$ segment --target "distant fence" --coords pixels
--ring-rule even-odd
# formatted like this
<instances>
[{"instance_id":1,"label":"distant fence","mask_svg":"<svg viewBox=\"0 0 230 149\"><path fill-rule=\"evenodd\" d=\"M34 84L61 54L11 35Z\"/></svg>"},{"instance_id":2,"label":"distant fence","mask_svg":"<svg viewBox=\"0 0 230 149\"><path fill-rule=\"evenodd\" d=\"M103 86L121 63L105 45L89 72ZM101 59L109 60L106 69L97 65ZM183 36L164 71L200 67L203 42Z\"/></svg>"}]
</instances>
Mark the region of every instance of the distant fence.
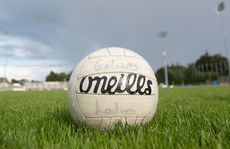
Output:
<instances>
[{"instance_id":1,"label":"distant fence","mask_svg":"<svg viewBox=\"0 0 230 149\"><path fill-rule=\"evenodd\" d=\"M41 82L37 83L26 83L22 85L18 83L9 84L5 83L6 84L0 84L0 91L6 90L19 91L34 91L51 90L67 90L68 88L68 82Z\"/></svg>"},{"instance_id":2,"label":"distant fence","mask_svg":"<svg viewBox=\"0 0 230 149\"><path fill-rule=\"evenodd\" d=\"M176 85L195 84L193 85L212 84L230 84L229 74L228 65L227 61L221 61L217 62L213 62L209 63L199 64L196 65L195 63L189 64L187 66L175 65L168 66L168 80L169 84ZM156 75L159 84L161 83L165 83L165 75L163 67L162 68L157 70Z\"/></svg>"},{"instance_id":3,"label":"distant fence","mask_svg":"<svg viewBox=\"0 0 230 149\"><path fill-rule=\"evenodd\" d=\"M207 63L199 65L196 66L198 67L194 67L192 73L196 75L204 74L206 72L213 72L217 75L219 76L226 75L228 71L228 62L226 61L221 62L221 61L219 62Z\"/></svg>"}]
</instances>

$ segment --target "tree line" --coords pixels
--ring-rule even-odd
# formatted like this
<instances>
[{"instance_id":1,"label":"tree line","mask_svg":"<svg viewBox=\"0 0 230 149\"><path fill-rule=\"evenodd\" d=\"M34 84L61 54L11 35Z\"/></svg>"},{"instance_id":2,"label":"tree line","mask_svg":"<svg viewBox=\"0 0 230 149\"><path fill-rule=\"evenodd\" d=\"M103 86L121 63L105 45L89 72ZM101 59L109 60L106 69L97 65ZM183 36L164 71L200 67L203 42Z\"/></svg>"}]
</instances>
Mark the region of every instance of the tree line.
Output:
<instances>
[{"instance_id":1,"label":"tree line","mask_svg":"<svg viewBox=\"0 0 230 149\"><path fill-rule=\"evenodd\" d=\"M56 72L51 71L47 77L46 75L46 82L53 81L69 81L70 77L72 73L72 70L69 74L68 72L67 74L63 72L59 73L54 73Z\"/></svg>"}]
</instances>

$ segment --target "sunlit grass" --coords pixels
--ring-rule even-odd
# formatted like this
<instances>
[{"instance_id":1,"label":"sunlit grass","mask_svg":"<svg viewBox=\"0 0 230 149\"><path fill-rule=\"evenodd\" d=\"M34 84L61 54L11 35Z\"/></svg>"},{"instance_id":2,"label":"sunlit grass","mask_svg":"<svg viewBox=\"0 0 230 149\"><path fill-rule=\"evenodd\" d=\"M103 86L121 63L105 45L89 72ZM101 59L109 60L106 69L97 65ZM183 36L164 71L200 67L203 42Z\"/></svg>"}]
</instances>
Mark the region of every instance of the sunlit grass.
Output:
<instances>
[{"instance_id":1,"label":"sunlit grass","mask_svg":"<svg viewBox=\"0 0 230 149\"><path fill-rule=\"evenodd\" d=\"M67 91L61 91L25 92L0 92L0 148L164 148L230 148L230 86L204 86L202 87L179 87L171 89L159 89L160 94L158 108L153 120L148 124L141 126L126 126L119 125L112 131L106 131L92 130L84 125L76 126L70 116L67 104Z\"/></svg>"}]
</instances>

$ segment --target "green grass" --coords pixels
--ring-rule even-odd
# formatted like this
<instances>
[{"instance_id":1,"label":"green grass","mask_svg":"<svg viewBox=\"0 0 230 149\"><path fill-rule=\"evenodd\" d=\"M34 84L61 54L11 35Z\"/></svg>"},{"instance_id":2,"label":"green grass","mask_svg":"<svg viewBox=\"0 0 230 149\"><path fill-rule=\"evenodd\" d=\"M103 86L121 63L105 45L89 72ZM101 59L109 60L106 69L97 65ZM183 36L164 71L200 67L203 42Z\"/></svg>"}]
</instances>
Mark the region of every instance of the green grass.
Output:
<instances>
[{"instance_id":1,"label":"green grass","mask_svg":"<svg viewBox=\"0 0 230 149\"><path fill-rule=\"evenodd\" d=\"M160 89L159 103L157 111L152 121L146 125L140 126L123 126L119 125L112 131L104 131L92 130L82 125L77 127L72 120L69 113L67 103L67 91L21 92L0 92L0 148L79 148L163 148L161 149L170 148L230 148L230 86L204 86L202 87L179 87L171 89Z\"/></svg>"}]
</instances>

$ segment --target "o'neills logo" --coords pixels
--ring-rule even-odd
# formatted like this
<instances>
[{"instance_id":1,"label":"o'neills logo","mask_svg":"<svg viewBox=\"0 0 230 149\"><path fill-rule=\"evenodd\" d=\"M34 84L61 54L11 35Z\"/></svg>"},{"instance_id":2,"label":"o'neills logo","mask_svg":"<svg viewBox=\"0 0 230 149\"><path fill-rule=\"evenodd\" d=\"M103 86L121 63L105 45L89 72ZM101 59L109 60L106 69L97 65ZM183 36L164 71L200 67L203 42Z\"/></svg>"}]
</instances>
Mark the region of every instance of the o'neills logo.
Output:
<instances>
[{"instance_id":1,"label":"o'neills logo","mask_svg":"<svg viewBox=\"0 0 230 149\"><path fill-rule=\"evenodd\" d=\"M98 77L100 76L91 77L93 76L86 76L81 79L80 84L80 92L83 93L87 94L88 93L95 93L108 94L112 95L118 93L122 93L126 92L133 95L137 93L141 95L150 95L152 91L151 89L152 81L150 80L146 80L146 77L142 75L138 75L133 73L130 73L126 75L124 74L120 74L120 76L113 76L109 77L105 76Z\"/></svg>"}]
</instances>

